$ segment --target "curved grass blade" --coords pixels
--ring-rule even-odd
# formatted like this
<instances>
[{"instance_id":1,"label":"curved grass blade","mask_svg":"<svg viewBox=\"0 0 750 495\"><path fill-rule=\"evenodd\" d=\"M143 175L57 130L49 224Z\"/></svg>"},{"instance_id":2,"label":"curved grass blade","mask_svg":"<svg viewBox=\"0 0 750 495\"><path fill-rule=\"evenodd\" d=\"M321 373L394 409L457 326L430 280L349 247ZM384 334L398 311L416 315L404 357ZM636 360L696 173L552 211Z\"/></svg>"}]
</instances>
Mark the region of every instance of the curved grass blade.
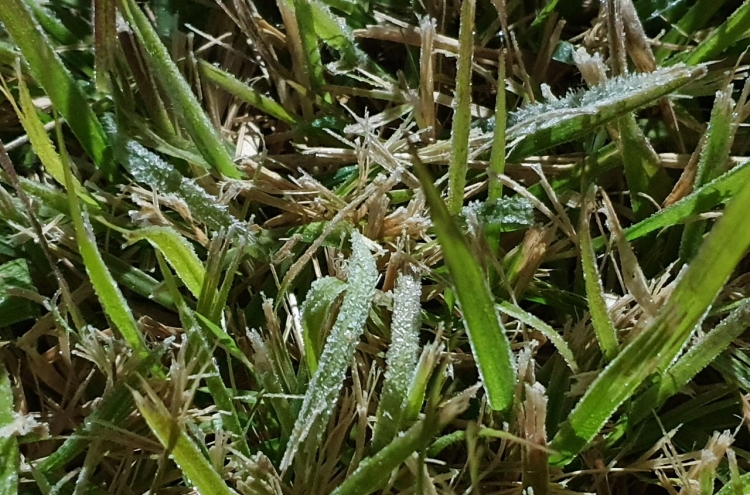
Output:
<instances>
[{"instance_id":1,"label":"curved grass blade","mask_svg":"<svg viewBox=\"0 0 750 495\"><path fill-rule=\"evenodd\" d=\"M60 148L60 157L64 172L71 220L76 234L76 240L88 275L105 312L116 328L137 356L144 357L147 353L145 344L127 302L104 262L96 242L86 211L79 203L71 170L60 127L56 129L58 141Z\"/></svg>"},{"instance_id":2,"label":"curved grass blade","mask_svg":"<svg viewBox=\"0 0 750 495\"><path fill-rule=\"evenodd\" d=\"M702 77L706 72L705 67L690 67L683 65L676 65L668 68L661 68L649 73L639 73L611 79L605 83L582 92L572 93L561 99L547 103L527 106L513 114L513 123L507 130L506 136L511 147L508 160L517 161L563 143L585 136L598 127L626 114L652 104L690 82Z\"/></svg>"},{"instance_id":3,"label":"curved grass blade","mask_svg":"<svg viewBox=\"0 0 750 495\"><path fill-rule=\"evenodd\" d=\"M513 404L513 392L516 381L516 372L509 342L494 306L494 302L486 277L468 244L463 233L449 213L423 164L419 163L414 167L423 189L437 236L443 251L444 258L452 277L464 319L465 326L490 405L493 409L503 411Z\"/></svg>"},{"instance_id":4,"label":"curved grass blade","mask_svg":"<svg viewBox=\"0 0 750 495\"><path fill-rule=\"evenodd\" d=\"M750 229L745 229L746 213L750 206L750 181L745 181L701 247L698 254L680 278L672 294L650 326L631 342L599 375L586 392L549 445L557 452L550 460L551 464L566 465L591 441L621 404L631 396L650 374L657 373L664 374L673 360L682 349L696 326L704 316L717 294L750 246Z\"/></svg>"},{"instance_id":5,"label":"curved grass blade","mask_svg":"<svg viewBox=\"0 0 750 495\"><path fill-rule=\"evenodd\" d=\"M707 366L750 326L750 303L746 301L743 305L733 311L684 355L663 375L657 383L646 390L633 404L628 415L628 421L636 424L645 419L654 410L658 410L668 398L676 394L696 375Z\"/></svg>"},{"instance_id":6,"label":"curved grass blade","mask_svg":"<svg viewBox=\"0 0 750 495\"><path fill-rule=\"evenodd\" d=\"M185 285L196 298L200 297L202 287L205 274L204 266L196 254L192 245L176 231L168 227L147 227L131 232L127 236L130 243L145 239L161 252Z\"/></svg>"},{"instance_id":7,"label":"curved grass blade","mask_svg":"<svg viewBox=\"0 0 750 495\"><path fill-rule=\"evenodd\" d=\"M401 428L403 415L416 368L419 343L421 285L419 279L413 276L402 274L398 278L393 297L394 301L391 329L391 343L386 358L386 372L374 427L372 445L373 452L380 450L395 437Z\"/></svg>"},{"instance_id":8,"label":"curved grass blade","mask_svg":"<svg viewBox=\"0 0 750 495\"><path fill-rule=\"evenodd\" d=\"M9 375L3 363L0 361L0 495L16 495L18 491L18 477L20 457L17 440L14 430L14 400Z\"/></svg>"},{"instance_id":9,"label":"curved grass blade","mask_svg":"<svg viewBox=\"0 0 750 495\"><path fill-rule=\"evenodd\" d=\"M378 276L378 272L374 258L363 236L355 231L352 235L352 254L348 267L348 286L337 318L322 354L319 366L310 383L281 463L281 469L286 470L290 465L301 443L310 435L319 435L321 426L325 425L333 411L341 386L367 319Z\"/></svg>"},{"instance_id":10,"label":"curved grass blade","mask_svg":"<svg viewBox=\"0 0 750 495\"><path fill-rule=\"evenodd\" d=\"M211 123L185 80L172 60L169 53L151 24L134 0L119 0L120 9L144 47L144 53L149 63L153 73L164 88L169 88L170 99L196 146L209 164L217 171L227 177L238 179L241 176L225 146L223 140Z\"/></svg>"},{"instance_id":11,"label":"curved grass blade","mask_svg":"<svg viewBox=\"0 0 750 495\"><path fill-rule=\"evenodd\" d=\"M3 2L0 12L0 19L22 53L34 78L45 91L57 111L63 116L85 151L98 166L105 166L109 160L106 151L106 137L100 123L78 85L57 54L37 22L28 9L23 0L8 0Z\"/></svg>"},{"instance_id":12,"label":"curved grass blade","mask_svg":"<svg viewBox=\"0 0 750 495\"><path fill-rule=\"evenodd\" d=\"M624 230L626 240L631 241L644 236L656 230L668 227L682 223L694 216L708 211L713 207L727 201L738 193L746 182L750 181L750 161L736 167L670 206L661 210L648 218ZM602 237L592 240L592 244L595 250L603 249L606 242Z\"/></svg>"},{"instance_id":13,"label":"curved grass blade","mask_svg":"<svg viewBox=\"0 0 750 495\"><path fill-rule=\"evenodd\" d=\"M298 117L292 115L278 103L272 99L263 95L241 81L233 75L210 63L201 59L198 62L198 67L204 80L210 81L231 94L263 112L288 124L293 125L297 123Z\"/></svg>"},{"instance_id":14,"label":"curved grass blade","mask_svg":"<svg viewBox=\"0 0 750 495\"><path fill-rule=\"evenodd\" d=\"M310 374L316 373L319 359L323 351L324 337L324 331L328 329L328 323L332 321L331 314L335 301L346 288L346 283L334 277L324 277L313 282L300 309L303 332L303 338L305 345L305 358Z\"/></svg>"},{"instance_id":15,"label":"curved grass blade","mask_svg":"<svg viewBox=\"0 0 750 495\"><path fill-rule=\"evenodd\" d=\"M596 186L590 185L585 197L581 215L580 227L578 232L584 281L592 323L601 351L607 361L613 360L619 351L619 346L615 327L609 315L603 296L603 290L591 238L589 223Z\"/></svg>"},{"instance_id":16,"label":"curved grass blade","mask_svg":"<svg viewBox=\"0 0 750 495\"><path fill-rule=\"evenodd\" d=\"M448 211L453 215L460 213L463 204L468 166L469 138L471 127L471 84L474 42L473 41L476 0L466 0L462 2L459 35L459 52L457 60L455 105L451 133L451 149L449 171L449 184L447 204Z\"/></svg>"},{"instance_id":17,"label":"curved grass blade","mask_svg":"<svg viewBox=\"0 0 750 495\"><path fill-rule=\"evenodd\" d=\"M133 389L132 394L136 405L149 427L163 445L170 453L183 473L196 488L201 495L234 495L222 478L215 470L179 424L156 394L144 380L141 386L146 393L145 397Z\"/></svg>"},{"instance_id":18,"label":"curved grass blade","mask_svg":"<svg viewBox=\"0 0 750 495\"><path fill-rule=\"evenodd\" d=\"M747 36L748 28L750 24L750 0L745 0L724 23L715 29L710 30L709 35L698 44L698 46L691 48L684 57L676 57L676 61L682 59L686 64L695 65L708 61L715 58L728 48L738 41Z\"/></svg>"},{"instance_id":19,"label":"curved grass blade","mask_svg":"<svg viewBox=\"0 0 750 495\"><path fill-rule=\"evenodd\" d=\"M545 322L508 301L504 301L496 305L499 311L516 319L533 328L541 333L550 340L557 350L560 355L565 361L573 373L578 373L579 369L572 351L561 335Z\"/></svg>"}]
</instances>

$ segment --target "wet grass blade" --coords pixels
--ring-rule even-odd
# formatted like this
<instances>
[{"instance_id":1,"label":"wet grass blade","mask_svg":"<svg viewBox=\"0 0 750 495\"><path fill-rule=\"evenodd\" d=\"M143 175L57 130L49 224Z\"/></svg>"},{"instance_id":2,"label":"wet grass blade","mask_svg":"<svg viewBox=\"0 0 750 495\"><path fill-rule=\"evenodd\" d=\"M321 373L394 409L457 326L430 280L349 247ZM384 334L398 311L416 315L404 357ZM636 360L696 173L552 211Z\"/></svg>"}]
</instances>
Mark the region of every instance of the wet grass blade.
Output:
<instances>
[{"instance_id":1,"label":"wet grass blade","mask_svg":"<svg viewBox=\"0 0 750 495\"><path fill-rule=\"evenodd\" d=\"M744 228L746 213L750 205L750 181L745 181L701 247L697 256L682 275L668 301L664 304L655 320L637 337L600 373L551 442L551 448L557 452L550 460L551 464L566 465L591 441L621 404L632 395L648 376L654 373L664 374L672 361L682 349L696 326L704 316L720 289L750 246L750 230Z\"/></svg>"},{"instance_id":2,"label":"wet grass blade","mask_svg":"<svg viewBox=\"0 0 750 495\"><path fill-rule=\"evenodd\" d=\"M234 495L223 480L220 474L216 472L197 446L193 442L152 389L144 381L141 386L145 393L145 397L135 390L131 391L136 405L152 431L162 444L169 452L183 473L195 487L201 495Z\"/></svg>"},{"instance_id":3,"label":"wet grass blade","mask_svg":"<svg viewBox=\"0 0 750 495\"><path fill-rule=\"evenodd\" d=\"M464 189L466 184L466 175L468 168L469 138L471 127L471 84L474 43L473 39L476 4L475 0L465 0L461 7L461 18L459 36L459 54L457 59L455 105L451 134L451 149L449 171L449 185L447 205L450 214L455 215L459 214L463 206Z\"/></svg>"},{"instance_id":4,"label":"wet grass blade","mask_svg":"<svg viewBox=\"0 0 750 495\"><path fill-rule=\"evenodd\" d=\"M151 24L134 0L119 0L120 9L145 48L144 52L154 75L163 88L169 88L168 95L177 112L181 116L183 124L192 138L196 146L205 159L217 171L228 178L241 178L240 174L225 146L223 139L212 125L196 98Z\"/></svg>"},{"instance_id":5,"label":"wet grass blade","mask_svg":"<svg viewBox=\"0 0 750 495\"><path fill-rule=\"evenodd\" d=\"M310 435L317 435L321 425L325 425L333 411L341 386L367 319L378 276L375 260L364 237L356 231L352 235L352 254L348 267L348 284L339 314L324 348L318 368L313 377L306 393L291 436L281 463L281 469L286 470L290 465L301 443Z\"/></svg>"},{"instance_id":6,"label":"wet grass blade","mask_svg":"<svg viewBox=\"0 0 750 495\"><path fill-rule=\"evenodd\" d=\"M295 125L299 117L292 115L278 103L272 99L251 88L231 74L202 59L198 61L198 67L204 80L210 81L226 91L257 109L281 121L291 125Z\"/></svg>"},{"instance_id":7,"label":"wet grass blade","mask_svg":"<svg viewBox=\"0 0 750 495\"><path fill-rule=\"evenodd\" d=\"M734 168L670 206L624 230L626 240L631 241L642 237L656 230L680 224L701 213L705 213L714 207L727 201L737 194L750 178L750 161ZM603 249L606 240L600 237L592 240L592 244L595 250Z\"/></svg>"},{"instance_id":8,"label":"wet grass blade","mask_svg":"<svg viewBox=\"0 0 750 495\"><path fill-rule=\"evenodd\" d=\"M619 351L619 346L615 327L609 315L603 295L603 289L600 276L596 262L595 252L592 245L589 222L596 189L595 185L590 185L584 200L581 215L580 227L578 232L584 281L592 323L599 346L606 360L611 361Z\"/></svg>"},{"instance_id":9,"label":"wet grass blade","mask_svg":"<svg viewBox=\"0 0 750 495\"><path fill-rule=\"evenodd\" d=\"M374 427L372 445L373 452L377 452L393 439L401 428L403 413L415 372L419 347L420 311L421 285L419 280L413 276L401 274L398 278L393 297L394 301L391 328L391 342L386 358L386 372Z\"/></svg>"},{"instance_id":10,"label":"wet grass blade","mask_svg":"<svg viewBox=\"0 0 750 495\"><path fill-rule=\"evenodd\" d=\"M658 382L647 389L631 406L628 415L628 421L635 425L648 417L651 412L660 408L668 398L678 393L696 375L705 368L750 326L750 303L746 303L734 310L676 362L661 378Z\"/></svg>"},{"instance_id":11,"label":"wet grass blade","mask_svg":"<svg viewBox=\"0 0 750 495\"><path fill-rule=\"evenodd\" d=\"M197 256L193 247L186 239L173 229L168 227L147 227L127 234L128 240L132 243L144 239L161 252L185 285L196 298L200 297L205 275L205 270L203 264Z\"/></svg>"},{"instance_id":12,"label":"wet grass blade","mask_svg":"<svg viewBox=\"0 0 750 495\"><path fill-rule=\"evenodd\" d=\"M508 301L504 301L496 306L501 312L518 320L541 333L552 342L560 355L565 361L573 373L578 373L579 369L572 351L561 335L545 322Z\"/></svg>"},{"instance_id":13,"label":"wet grass blade","mask_svg":"<svg viewBox=\"0 0 750 495\"><path fill-rule=\"evenodd\" d=\"M516 161L589 134L598 127L626 114L655 103L660 99L690 82L703 76L706 72L705 68L676 65L668 68L662 68L650 73L639 73L613 79L585 91L571 94L556 101L524 107L515 113L506 134L510 147L509 160Z\"/></svg>"},{"instance_id":14,"label":"wet grass blade","mask_svg":"<svg viewBox=\"0 0 750 495\"><path fill-rule=\"evenodd\" d=\"M55 108L64 118L88 155L99 166L105 166L109 159L106 152L107 140L100 123L77 83L65 66L48 39L43 33L39 25L28 9L23 0L6 0L0 10L0 19L22 53L34 78L46 92Z\"/></svg>"},{"instance_id":15,"label":"wet grass blade","mask_svg":"<svg viewBox=\"0 0 750 495\"><path fill-rule=\"evenodd\" d=\"M513 392L516 381L516 372L509 342L494 306L494 299L487 283L487 278L467 242L462 231L451 217L427 171L422 164L417 164L415 170L424 191L436 234L443 251L443 255L453 280L464 319L464 323L471 345L479 372L491 407L500 411L508 409L513 404Z\"/></svg>"},{"instance_id":16,"label":"wet grass blade","mask_svg":"<svg viewBox=\"0 0 750 495\"><path fill-rule=\"evenodd\" d=\"M71 220L76 234L76 241L88 275L105 312L116 328L137 356L142 357L146 356L146 347L138 328L134 317L127 302L108 269L98 248L86 211L79 203L68 156L63 143L62 131L58 125L57 130L57 136L60 147L60 157L64 172Z\"/></svg>"},{"instance_id":17,"label":"wet grass blade","mask_svg":"<svg viewBox=\"0 0 750 495\"><path fill-rule=\"evenodd\" d=\"M4 364L0 361L0 433L0 468L0 495L16 495L18 491L18 477L20 457L16 435L14 431L15 414L13 393L8 372Z\"/></svg>"}]
</instances>

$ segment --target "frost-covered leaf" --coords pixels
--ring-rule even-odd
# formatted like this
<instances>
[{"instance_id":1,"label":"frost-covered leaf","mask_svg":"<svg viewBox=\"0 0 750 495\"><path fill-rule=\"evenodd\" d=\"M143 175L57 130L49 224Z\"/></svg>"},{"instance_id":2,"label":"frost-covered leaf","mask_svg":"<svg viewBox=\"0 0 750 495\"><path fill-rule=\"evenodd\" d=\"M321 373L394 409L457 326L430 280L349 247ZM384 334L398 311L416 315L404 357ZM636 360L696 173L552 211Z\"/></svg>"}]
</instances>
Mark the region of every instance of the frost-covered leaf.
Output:
<instances>
[{"instance_id":1,"label":"frost-covered leaf","mask_svg":"<svg viewBox=\"0 0 750 495\"><path fill-rule=\"evenodd\" d=\"M364 237L355 231L352 235L352 246L353 252L348 265L348 285L339 314L323 351L318 368L311 380L280 466L285 471L290 465L302 441L313 435L318 436L335 408L341 386L367 319L378 276L378 270L373 256Z\"/></svg>"},{"instance_id":2,"label":"frost-covered leaf","mask_svg":"<svg viewBox=\"0 0 750 495\"><path fill-rule=\"evenodd\" d=\"M300 309L305 347L305 355L310 373L314 373L317 369L318 361L323 349L325 333L332 321L331 311L336 300L346 287L346 283L334 277L324 277L313 282Z\"/></svg>"},{"instance_id":3,"label":"frost-covered leaf","mask_svg":"<svg viewBox=\"0 0 750 495\"><path fill-rule=\"evenodd\" d=\"M373 434L373 451L378 451L391 441L401 428L402 419L411 384L415 374L419 341L421 284L417 277L402 274L398 277L396 287L393 294L394 304L391 327L391 343L386 358L386 371Z\"/></svg>"},{"instance_id":4,"label":"frost-covered leaf","mask_svg":"<svg viewBox=\"0 0 750 495\"><path fill-rule=\"evenodd\" d=\"M618 117L653 103L690 82L705 75L705 67L690 67L680 64L671 67L658 69L650 73L639 73L613 79L585 91L573 92L560 99L523 107L511 115L507 133L507 140L511 148L509 159L515 160L535 154L555 146L589 134L596 128Z\"/></svg>"},{"instance_id":5,"label":"frost-covered leaf","mask_svg":"<svg viewBox=\"0 0 750 495\"><path fill-rule=\"evenodd\" d=\"M530 227L534 224L534 208L528 200L519 196L501 197L494 202L488 201L484 202L476 201L470 203L462 209L462 215L466 218L474 218L488 235L497 233L515 231Z\"/></svg>"}]
</instances>

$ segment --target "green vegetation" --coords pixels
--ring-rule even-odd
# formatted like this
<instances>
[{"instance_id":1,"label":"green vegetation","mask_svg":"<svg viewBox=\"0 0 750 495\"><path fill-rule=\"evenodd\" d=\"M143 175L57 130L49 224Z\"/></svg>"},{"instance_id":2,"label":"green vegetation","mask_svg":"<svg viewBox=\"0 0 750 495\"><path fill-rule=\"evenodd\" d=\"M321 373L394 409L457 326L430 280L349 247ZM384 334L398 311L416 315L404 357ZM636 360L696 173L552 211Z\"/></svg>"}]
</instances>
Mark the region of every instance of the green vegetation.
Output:
<instances>
[{"instance_id":1,"label":"green vegetation","mask_svg":"<svg viewBox=\"0 0 750 495\"><path fill-rule=\"evenodd\" d=\"M260 495L524 493L545 494L603 493L742 494L750 491L750 343L750 278L748 271L750 188L748 49L750 45L750 0L608 0L604 2L485 0L398 2L391 0L289 0L267 1L0 0L0 495L70 495L180 493Z\"/></svg>"}]
</instances>

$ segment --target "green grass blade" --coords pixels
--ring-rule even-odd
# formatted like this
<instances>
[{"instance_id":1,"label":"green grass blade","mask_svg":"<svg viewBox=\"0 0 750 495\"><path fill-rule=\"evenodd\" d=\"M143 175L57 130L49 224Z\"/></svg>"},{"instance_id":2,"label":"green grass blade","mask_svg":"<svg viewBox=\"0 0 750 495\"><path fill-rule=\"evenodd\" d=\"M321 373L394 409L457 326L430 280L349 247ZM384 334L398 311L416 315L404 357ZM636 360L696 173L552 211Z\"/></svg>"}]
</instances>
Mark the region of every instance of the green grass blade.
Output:
<instances>
[{"instance_id":1,"label":"green grass blade","mask_svg":"<svg viewBox=\"0 0 750 495\"><path fill-rule=\"evenodd\" d=\"M13 427L15 421L14 400L9 374L3 363L0 361L0 433L0 479L0 495L16 495L18 491L18 477L20 456L16 437Z\"/></svg>"},{"instance_id":2,"label":"green grass blade","mask_svg":"<svg viewBox=\"0 0 750 495\"><path fill-rule=\"evenodd\" d=\"M500 312L510 316L538 331L548 338L556 348L558 352L568 365L573 373L578 373L579 369L572 351L561 335L545 322L508 301L504 301L496 306Z\"/></svg>"},{"instance_id":3,"label":"green grass blade","mask_svg":"<svg viewBox=\"0 0 750 495\"><path fill-rule=\"evenodd\" d=\"M108 161L106 150L106 138L100 123L78 85L57 54L37 22L28 9L23 0L5 0L0 9L0 19L22 53L34 78L46 92L55 108L64 118L88 155L99 166L105 166Z\"/></svg>"},{"instance_id":4,"label":"green grass blade","mask_svg":"<svg viewBox=\"0 0 750 495\"><path fill-rule=\"evenodd\" d=\"M374 427L372 445L373 452L380 450L396 436L402 425L402 416L416 369L419 342L421 283L416 277L402 274L398 277L393 297L394 301L391 328L391 344L386 357L386 372Z\"/></svg>"},{"instance_id":5,"label":"green grass blade","mask_svg":"<svg viewBox=\"0 0 750 495\"><path fill-rule=\"evenodd\" d=\"M325 340L325 332L329 327L329 323L332 322L331 314L334 304L339 296L346 289L346 283L334 277L324 277L313 282L300 309L303 334L305 345L305 357L309 372L312 374L316 372L319 359L322 353Z\"/></svg>"},{"instance_id":6,"label":"green grass blade","mask_svg":"<svg viewBox=\"0 0 750 495\"><path fill-rule=\"evenodd\" d=\"M598 127L626 114L655 103L664 96L674 92L686 84L703 76L706 72L705 68L677 65L667 68L662 68L650 73L639 73L613 79L585 91L571 94L558 100L542 104L531 105L523 108L513 114L513 123L507 130L506 136L511 148L508 159L514 161L536 154L555 146L587 135Z\"/></svg>"},{"instance_id":7,"label":"green grass blade","mask_svg":"<svg viewBox=\"0 0 750 495\"><path fill-rule=\"evenodd\" d=\"M750 205L750 182L746 181L727 207L724 213L704 242L697 256L682 275L669 299L651 325L630 343L593 382L552 441L550 447L557 452L550 460L551 464L566 465L590 442L621 404L633 394L649 375L656 372L663 374L688 340L693 330L703 317L726 280L750 246L750 229L744 228L746 213Z\"/></svg>"},{"instance_id":8,"label":"green grass blade","mask_svg":"<svg viewBox=\"0 0 750 495\"><path fill-rule=\"evenodd\" d=\"M315 20L311 3L312 0L292 0L295 12L295 17L300 36L300 42L304 64L304 69L309 80L311 94L317 94L319 88L325 84L324 72L320 52L318 48L318 39L315 29Z\"/></svg>"},{"instance_id":9,"label":"green grass blade","mask_svg":"<svg viewBox=\"0 0 750 495\"><path fill-rule=\"evenodd\" d=\"M60 157L64 172L71 219L75 230L79 251L92 284L106 314L136 355L142 357L146 355L146 349L142 336L139 331L136 322L127 302L104 262L96 242L86 211L79 203L67 153L64 147L61 129L58 125L57 129L60 146Z\"/></svg>"},{"instance_id":10,"label":"green grass blade","mask_svg":"<svg viewBox=\"0 0 750 495\"><path fill-rule=\"evenodd\" d=\"M676 60L683 59L684 63L691 65L696 65L713 59L735 43L747 36L750 24L750 0L745 0L723 24L716 28L711 30L706 38L701 41L697 46L692 48L684 57L676 57Z\"/></svg>"},{"instance_id":11,"label":"green grass blade","mask_svg":"<svg viewBox=\"0 0 750 495\"><path fill-rule=\"evenodd\" d=\"M152 389L143 381L142 388L146 394L146 398L134 389L132 392L136 405L150 428L162 444L170 453L183 473L196 488L201 495L234 495L233 491L229 489L218 472L216 472L209 462L179 424Z\"/></svg>"},{"instance_id":12,"label":"green grass blade","mask_svg":"<svg viewBox=\"0 0 750 495\"><path fill-rule=\"evenodd\" d=\"M675 53L669 47L673 45L676 46L684 43L686 39L685 34L697 33L725 3L725 0L697 0L690 8L668 32L664 36L660 38L660 46L655 47L654 53L657 62L662 62Z\"/></svg>"},{"instance_id":13,"label":"green grass blade","mask_svg":"<svg viewBox=\"0 0 750 495\"><path fill-rule=\"evenodd\" d=\"M516 372L509 342L494 306L494 300L487 282L487 278L467 242L462 231L451 217L428 173L422 164L419 164L414 168L424 191L436 234L443 251L445 262L451 274L464 318L464 323L491 408L498 410L505 410L513 404L513 392L516 381Z\"/></svg>"},{"instance_id":14,"label":"green grass blade","mask_svg":"<svg viewBox=\"0 0 750 495\"><path fill-rule=\"evenodd\" d=\"M666 198L671 188L671 182L666 172L662 167L658 156L644 134L638 126L632 113L618 119L620 135L619 141L627 183L630 190L630 198L631 206L637 219L643 219L650 213L654 212L653 202L647 199L644 195L660 203Z\"/></svg>"},{"instance_id":15,"label":"green grass blade","mask_svg":"<svg viewBox=\"0 0 750 495\"><path fill-rule=\"evenodd\" d=\"M471 127L471 84L474 43L473 39L476 4L476 0L465 0L461 7L461 18L459 34L459 52L457 60L455 104L451 134L451 149L449 171L449 186L447 203L448 211L453 215L459 214L463 206L464 190L466 183L466 175L468 168L469 138Z\"/></svg>"},{"instance_id":16,"label":"green grass blade","mask_svg":"<svg viewBox=\"0 0 750 495\"><path fill-rule=\"evenodd\" d=\"M163 254L168 262L176 272L185 285L196 298L200 296L205 274L205 270L203 264L197 256L193 247L186 239L173 229L168 227L146 227L128 234L128 240L132 243L145 239Z\"/></svg>"},{"instance_id":17,"label":"green grass blade","mask_svg":"<svg viewBox=\"0 0 750 495\"><path fill-rule=\"evenodd\" d=\"M281 464L281 469L286 470L290 465L301 442L327 422L333 411L341 386L367 319L378 276L375 260L364 237L356 231L352 235L352 248L353 252L348 265L348 284L340 311L327 342L320 360L319 366L313 377L303 400L303 404L296 421Z\"/></svg>"},{"instance_id":18,"label":"green grass blade","mask_svg":"<svg viewBox=\"0 0 750 495\"><path fill-rule=\"evenodd\" d=\"M750 161L736 167L682 199L667 208L663 209L646 219L624 230L626 240L631 241L642 237L656 230L676 225L684 222L694 216L708 211L713 207L727 201L738 193L742 187L750 178ZM605 239L600 237L593 240L592 245L597 251L605 246Z\"/></svg>"},{"instance_id":19,"label":"green grass blade","mask_svg":"<svg viewBox=\"0 0 750 495\"><path fill-rule=\"evenodd\" d=\"M725 171L737 127L734 123L734 105L731 97L732 87L717 92L716 97L709 124L705 137L705 145L701 152L694 181L693 190L703 186ZM698 221L685 226L680 247L680 259L685 262L689 262L697 253L708 223L704 221Z\"/></svg>"},{"instance_id":20,"label":"green grass blade","mask_svg":"<svg viewBox=\"0 0 750 495\"><path fill-rule=\"evenodd\" d=\"M676 394L696 375L708 365L750 326L750 303L747 302L733 311L686 353L663 375L659 381L644 392L633 404L628 415L629 422L636 424L645 419L651 412L660 408L668 398Z\"/></svg>"},{"instance_id":21,"label":"green grass blade","mask_svg":"<svg viewBox=\"0 0 750 495\"><path fill-rule=\"evenodd\" d=\"M225 147L223 139L212 125L193 93L151 24L134 0L119 0L121 11L132 27L145 49L144 52L153 73L163 88L169 88L168 95L177 112L181 116L182 122L199 150L206 160L215 170L229 178L240 178L241 174L233 162L232 158Z\"/></svg>"},{"instance_id":22,"label":"green grass blade","mask_svg":"<svg viewBox=\"0 0 750 495\"><path fill-rule=\"evenodd\" d=\"M231 74L202 59L198 61L198 67L204 80L210 81L219 87L261 111L290 125L295 125L300 118L291 114L274 100L253 89L241 81Z\"/></svg>"},{"instance_id":23,"label":"green grass blade","mask_svg":"<svg viewBox=\"0 0 750 495\"><path fill-rule=\"evenodd\" d=\"M584 281L592 323L600 349L607 361L613 360L619 351L619 346L615 327L610 317L603 297L604 293L592 243L589 225L592 205L593 205L596 187L592 184L587 192L581 214L580 228L578 232Z\"/></svg>"}]
</instances>

